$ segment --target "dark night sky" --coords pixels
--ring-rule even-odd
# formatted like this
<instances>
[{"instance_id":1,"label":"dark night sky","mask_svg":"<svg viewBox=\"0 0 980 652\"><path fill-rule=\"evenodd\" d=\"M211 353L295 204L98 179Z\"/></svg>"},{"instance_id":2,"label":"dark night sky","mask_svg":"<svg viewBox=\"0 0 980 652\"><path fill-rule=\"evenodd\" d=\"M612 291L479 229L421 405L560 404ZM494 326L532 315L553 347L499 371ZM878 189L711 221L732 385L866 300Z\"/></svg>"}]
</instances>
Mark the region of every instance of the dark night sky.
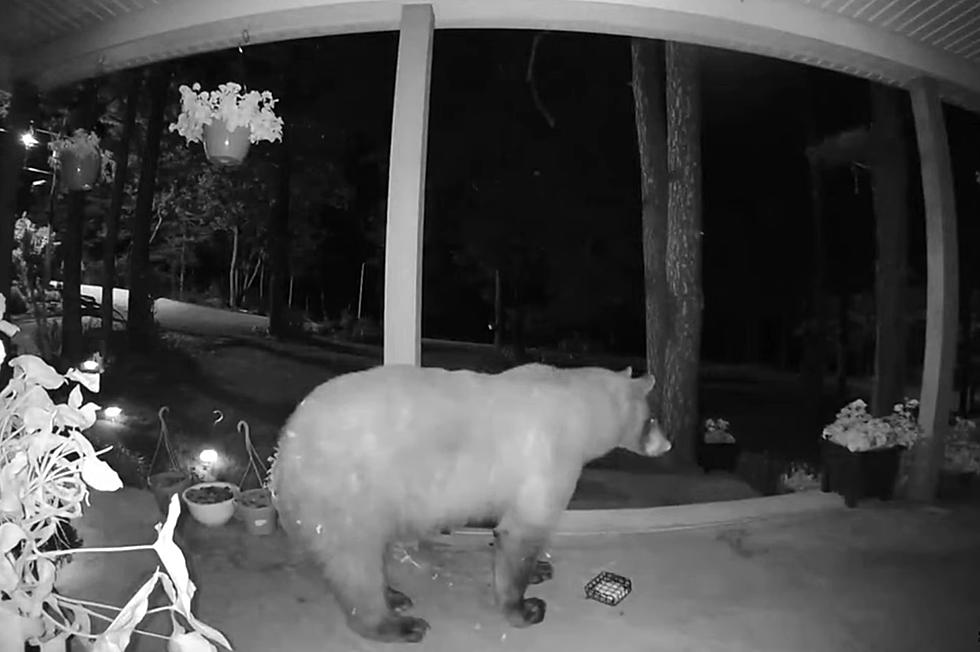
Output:
<instances>
[{"instance_id":1,"label":"dark night sky","mask_svg":"<svg viewBox=\"0 0 980 652\"><path fill-rule=\"evenodd\" d=\"M579 329L621 350L642 351L643 303L638 170L628 38L551 32L540 44L534 72L541 99L556 121L551 129L535 106L525 77L533 32L436 31L432 83L427 199L423 329L426 335L486 338L492 307L488 278L463 274L455 262L478 242L505 242L508 250L521 250L525 265L501 259L528 299L551 307L537 322L542 336L556 341ZM811 229L806 160L808 105L812 110L813 128L820 137L869 120L867 82L793 63L704 47L702 59L704 217L705 355L721 359L750 353L770 357L802 319L808 288ZM384 198L396 49L395 33L325 38L303 44L302 114L301 142L336 142L334 155L355 140L365 155L361 183ZM868 174L843 170L827 185L829 260L832 282L855 291L868 290L873 277L873 225ZM969 182L980 150L956 144L976 141L977 117L954 111L951 119L963 224L976 223L977 192ZM254 82L280 65L282 44L249 47L245 61ZM211 82L223 81L236 71L226 54L210 67ZM913 260L921 262L921 213L914 205L912 229ZM379 302L381 276L374 274L374 300Z\"/></svg>"}]
</instances>

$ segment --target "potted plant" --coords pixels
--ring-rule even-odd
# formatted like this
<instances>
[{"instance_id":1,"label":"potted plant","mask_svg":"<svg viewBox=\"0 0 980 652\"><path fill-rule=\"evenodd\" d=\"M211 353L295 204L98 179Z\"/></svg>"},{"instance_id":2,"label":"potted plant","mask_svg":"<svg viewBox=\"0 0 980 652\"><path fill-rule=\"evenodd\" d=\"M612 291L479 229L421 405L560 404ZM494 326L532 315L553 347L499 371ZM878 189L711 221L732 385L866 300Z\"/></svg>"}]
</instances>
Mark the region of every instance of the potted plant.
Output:
<instances>
[{"instance_id":1,"label":"potted plant","mask_svg":"<svg viewBox=\"0 0 980 652\"><path fill-rule=\"evenodd\" d=\"M283 121L273 110L277 101L269 91L244 91L240 84L228 82L211 91L202 91L199 83L195 83L190 87L183 85L179 87L182 108L176 122L168 126L171 132L176 131L189 142L203 142L206 155L214 163L224 166L234 166L243 162L251 144L265 140L271 142L281 140Z\"/></svg>"},{"instance_id":2,"label":"potted plant","mask_svg":"<svg viewBox=\"0 0 980 652\"><path fill-rule=\"evenodd\" d=\"M247 422L239 421L238 430L244 434L246 451L249 458L249 464L242 479L241 487L245 485L249 470L253 471L258 481L258 487L242 491L236 499L238 513L248 532L255 535L269 535L276 531L277 523L277 513L273 503L271 492L268 487L268 470L262 462L252 443Z\"/></svg>"},{"instance_id":3,"label":"potted plant","mask_svg":"<svg viewBox=\"0 0 980 652\"><path fill-rule=\"evenodd\" d=\"M924 434L917 422L918 400L906 398L903 402L895 405L892 414L884 417L872 417L867 411L867 404L860 398L844 407L836 416L836 420L823 429L822 491L834 491L844 496L846 506L853 508L862 497L876 497L886 501L892 497L899 469L900 454Z\"/></svg>"},{"instance_id":4,"label":"potted plant","mask_svg":"<svg viewBox=\"0 0 980 652\"><path fill-rule=\"evenodd\" d=\"M206 526L217 527L225 524L233 517L235 510L235 499L239 492L238 486L231 483L219 481L201 482L190 486L182 492L182 497L194 519Z\"/></svg>"},{"instance_id":5,"label":"potted plant","mask_svg":"<svg viewBox=\"0 0 980 652\"><path fill-rule=\"evenodd\" d=\"M63 136L50 141L49 146L51 153L49 164L58 173L64 187L73 191L90 191L100 179L105 182L111 181L114 175L114 161L110 152L100 147L100 137L83 129L77 129L69 136Z\"/></svg>"},{"instance_id":6,"label":"potted plant","mask_svg":"<svg viewBox=\"0 0 980 652\"><path fill-rule=\"evenodd\" d=\"M174 451L165 417L169 410L169 406L162 406L158 412L158 416L160 423L160 432L155 450L149 466L151 472L155 467L156 461L163 448L169 459L169 466L166 470L151 474L147 480L149 487L153 493L161 513L166 514L173 495L181 495L185 489L191 485L193 480L191 475L181 467Z\"/></svg>"},{"instance_id":7,"label":"potted plant","mask_svg":"<svg viewBox=\"0 0 980 652\"><path fill-rule=\"evenodd\" d=\"M137 628L149 611L150 597L159 584L170 601L152 610L170 612L172 627L167 649L176 652L215 650L215 644L232 649L223 634L196 619L190 608L196 588L189 575L185 559L173 536L180 510L179 499L172 498L164 524L157 526L157 537L153 544L102 548L67 547L52 542L65 524L81 517L91 489L114 492L123 486L118 476L82 433L95 423L98 406L83 399L82 387L98 393L99 374L70 369L63 375L36 356L22 355L9 361L14 374L0 394L0 652L21 652L31 646L50 652L68 649L70 638L83 639L85 650L125 650L134 634L145 634ZM78 600L57 591L58 575L65 560L85 554L102 554L150 549L156 553L164 569L157 569L122 608ZM9 336L16 333L18 328L2 320L6 302L0 294L0 330ZM57 404L48 393L74 384L65 403ZM95 631L92 622L110 621L100 632ZM0 360L7 355L0 343Z\"/></svg>"},{"instance_id":8,"label":"potted plant","mask_svg":"<svg viewBox=\"0 0 980 652\"><path fill-rule=\"evenodd\" d=\"M719 418L715 419L709 418L704 420L702 428L703 436L699 439L696 449L697 461L706 474L714 469L729 471L735 471L739 453L739 445L730 431L730 424L727 420Z\"/></svg>"}]
</instances>

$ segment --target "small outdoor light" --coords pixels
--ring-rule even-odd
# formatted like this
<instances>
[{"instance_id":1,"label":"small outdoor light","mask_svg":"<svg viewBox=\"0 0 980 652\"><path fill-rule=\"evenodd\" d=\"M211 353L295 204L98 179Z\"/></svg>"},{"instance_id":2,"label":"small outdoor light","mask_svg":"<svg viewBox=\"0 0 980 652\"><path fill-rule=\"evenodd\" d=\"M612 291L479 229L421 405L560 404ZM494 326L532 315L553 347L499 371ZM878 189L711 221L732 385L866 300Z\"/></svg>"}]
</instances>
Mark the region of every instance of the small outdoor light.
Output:
<instances>
[{"instance_id":1,"label":"small outdoor light","mask_svg":"<svg viewBox=\"0 0 980 652\"><path fill-rule=\"evenodd\" d=\"M199 455L199 459L202 463L207 464L215 464L219 460L219 456L218 452L214 449L208 448L201 451Z\"/></svg>"},{"instance_id":2,"label":"small outdoor light","mask_svg":"<svg viewBox=\"0 0 980 652\"><path fill-rule=\"evenodd\" d=\"M33 127L32 129L22 134L20 138L22 145L26 148L31 148L38 144L39 142L34 133Z\"/></svg>"},{"instance_id":3,"label":"small outdoor light","mask_svg":"<svg viewBox=\"0 0 980 652\"><path fill-rule=\"evenodd\" d=\"M103 412L104 415L107 419L114 420L121 416L122 412L121 408L117 406L109 406L104 409Z\"/></svg>"},{"instance_id":4,"label":"small outdoor light","mask_svg":"<svg viewBox=\"0 0 980 652\"><path fill-rule=\"evenodd\" d=\"M79 366L80 371L88 373L102 373L104 369L102 357L98 352L92 357L81 362Z\"/></svg>"}]
</instances>

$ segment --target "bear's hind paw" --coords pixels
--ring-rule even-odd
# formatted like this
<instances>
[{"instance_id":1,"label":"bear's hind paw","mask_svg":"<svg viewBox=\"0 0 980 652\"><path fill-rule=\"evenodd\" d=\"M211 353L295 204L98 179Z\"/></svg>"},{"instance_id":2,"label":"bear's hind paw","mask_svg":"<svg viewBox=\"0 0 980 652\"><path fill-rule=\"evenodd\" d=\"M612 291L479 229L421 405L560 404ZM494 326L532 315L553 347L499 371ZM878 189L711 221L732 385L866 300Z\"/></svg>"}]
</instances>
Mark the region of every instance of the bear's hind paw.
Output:
<instances>
[{"instance_id":1,"label":"bear's hind paw","mask_svg":"<svg viewBox=\"0 0 980 652\"><path fill-rule=\"evenodd\" d=\"M506 616L511 625L518 627L525 627L543 622L546 610L546 603L542 600L538 598L526 598L518 605L507 609Z\"/></svg>"},{"instance_id":2,"label":"bear's hind paw","mask_svg":"<svg viewBox=\"0 0 980 652\"><path fill-rule=\"evenodd\" d=\"M407 616L395 615L385 619L377 626L374 639L385 642L397 642L414 643L422 641L429 627L428 622L420 618Z\"/></svg>"}]
</instances>

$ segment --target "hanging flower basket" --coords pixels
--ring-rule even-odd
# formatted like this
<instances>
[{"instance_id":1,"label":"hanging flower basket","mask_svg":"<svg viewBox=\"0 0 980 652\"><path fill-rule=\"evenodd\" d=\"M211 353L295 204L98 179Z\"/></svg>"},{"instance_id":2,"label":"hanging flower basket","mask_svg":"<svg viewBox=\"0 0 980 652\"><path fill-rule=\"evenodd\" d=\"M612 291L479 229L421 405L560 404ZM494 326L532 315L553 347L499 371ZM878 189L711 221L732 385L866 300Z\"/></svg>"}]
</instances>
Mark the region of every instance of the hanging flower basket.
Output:
<instances>
[{"instance_id":1,"label":"hanging flower basket","mask_svg":"<svg viewBox=\"0 0 980 652\"><path fill-rule=\"evenodd\" d=\"M220 120L216 120L204 127L204 147L205 153L209 160L220 166L236 166L243 162L250 148L249 131L247 127L238 127L233 130L229 130L225 122Z\"/></svg>"},{"instance_id":2,"label":"hanging flower basket","mask_svg":"<svg viewBox=\"0 0 980 652\"><path fill-rule=\"evenodd\" d=\"M89 191L99 182L110 182L114 176L115 164L110 152L101 149L99 136L82 129L77 129L71 136L58 138L49 143L51 153L49 164L59 175L63 189L74 191Z\"/></svg>"},{"instance_id":3,"label":"hanging flower basket","mask_svg":"<svg viewBox=\"0 0 980 652\"><path fill-rule=\"evenodd\" d=\"M243 91L242 86L233 82L229 82L212 91L202 91L199 82L190 87L184 85L180 86L182 109L177 121L168 126L171 132L176 131L189 142L202 142L209 159L217 164L226 166L240 164L246 155L250 145L265 140L270 142L281 141L283 120L275 114L273 109L277 101L269 91Z\"/></svg>"}]
</instances>

